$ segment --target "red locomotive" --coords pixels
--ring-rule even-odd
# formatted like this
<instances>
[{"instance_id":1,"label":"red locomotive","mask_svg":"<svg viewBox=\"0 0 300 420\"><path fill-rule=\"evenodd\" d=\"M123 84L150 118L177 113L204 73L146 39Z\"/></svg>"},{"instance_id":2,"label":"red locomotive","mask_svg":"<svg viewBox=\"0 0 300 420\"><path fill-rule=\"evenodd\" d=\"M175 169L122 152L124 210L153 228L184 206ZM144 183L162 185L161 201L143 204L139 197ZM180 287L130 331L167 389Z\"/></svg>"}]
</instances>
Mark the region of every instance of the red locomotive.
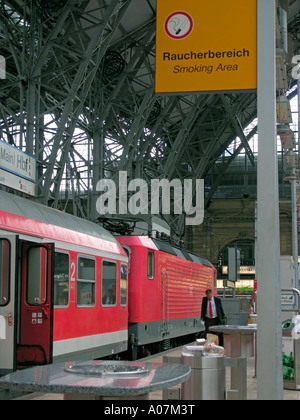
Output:
<instances>
[{"instance_id":1,"label":"red locomotive","mask_svg":"<svg viewBox=\"0 0 300 420\"><path fill-rule=\"evenodd\" d=\"M127 252L129 256L129 270L128 289L129 311L128 326L132 358L144 356L148 353L152 354L179 345L184 337L190 339L203 329L200 318L202 298L207 288L216 288L216 270L210 262L204 259L159 239L146 236L122 236L117 238Z\"/></svg>"},{"instance_id":2,"label":"red locomotive","mask_svg":"<svg viewBox=\"0 0 300 420\"><path fill-rule=\"evenodd\" d=\"M116 238L101 226L23 198L0 191L0 374L4 374L25 365L44 364L60 361L112 357L126 353L128 358L135 359L143 354L158 351L165 345L172 346L183 337L203 330L200 320L201 302L205 289L216 287L216 270L208 261L157 239L152 239L147 236L121 236Z\"/></svg>"}]
</instances>

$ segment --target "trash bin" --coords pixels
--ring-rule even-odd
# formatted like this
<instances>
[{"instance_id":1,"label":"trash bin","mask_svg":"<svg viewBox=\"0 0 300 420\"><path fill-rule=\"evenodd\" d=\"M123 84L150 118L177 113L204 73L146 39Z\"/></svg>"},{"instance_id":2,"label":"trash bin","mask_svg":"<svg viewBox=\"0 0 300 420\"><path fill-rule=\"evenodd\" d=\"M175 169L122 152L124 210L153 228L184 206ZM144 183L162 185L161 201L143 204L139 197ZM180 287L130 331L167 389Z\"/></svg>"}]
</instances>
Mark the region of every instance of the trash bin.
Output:
<instances>
[{"instance_id":1,"label":"trash bin","mask_svg":"<svg viewBox=\"0 0 300 420\"><path fill-rule=\"evenodd\" d=\"M182 363L189 365L191 368L191 377L181 385L181 392L182 400L225 400L225 377L225 359L224 354L213 353L209 354L204 354L203 350L204 346L188 345L183 347L181 358Z\"/></svg>"},{"instance_id":2,"label":"trash bin","mask_svg":"<svg viewBox=\"0 0 300 420\"><path fill-rule=\"evenodd\" d=\"M300 316L298 315L291 319L285 320L282 324L282 346L283 368L283 384L285 389L289 389L300 390Z\"/></svg>"}]
</instances>

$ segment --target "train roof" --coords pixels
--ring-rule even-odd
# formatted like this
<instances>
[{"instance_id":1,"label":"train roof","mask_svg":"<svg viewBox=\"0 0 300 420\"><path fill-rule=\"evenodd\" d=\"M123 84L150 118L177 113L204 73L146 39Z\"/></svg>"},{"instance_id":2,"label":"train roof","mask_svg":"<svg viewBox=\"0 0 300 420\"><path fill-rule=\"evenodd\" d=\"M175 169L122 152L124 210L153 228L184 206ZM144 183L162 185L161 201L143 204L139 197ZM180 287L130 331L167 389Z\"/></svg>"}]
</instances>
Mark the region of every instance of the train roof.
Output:
<instances>
[{"instance_id":1,"label":"train roof","mask_svg":"<svg viewBox=\"0 0 300 420\"><path fill-rule=\"evenodd\" d=\"M205 258L197 255L185 249L177 247L175 245L157 238L152 238L146 235L140 235L136 236L132 235L130 236L122 236L118 237L120 242L124 245L137 245L144 246L150 249L156 249L170 254L175 255L186 260L192 261L209 267L214 267L212 263L211 263Z\"/></svg>"},{"instance_id":2,"label":"train roof","mask_svg":"<svg viewBox=\"0 0 300 420\"><path fill-rule=\"evenodd\" d=\"M99 225L95 223L61 211L41 204L34 201L17 196L0 190L0 211L2 211L45 223L60 227L108 241L118 243L115 237L109 232Z\"/></svg>"}]
</instances>

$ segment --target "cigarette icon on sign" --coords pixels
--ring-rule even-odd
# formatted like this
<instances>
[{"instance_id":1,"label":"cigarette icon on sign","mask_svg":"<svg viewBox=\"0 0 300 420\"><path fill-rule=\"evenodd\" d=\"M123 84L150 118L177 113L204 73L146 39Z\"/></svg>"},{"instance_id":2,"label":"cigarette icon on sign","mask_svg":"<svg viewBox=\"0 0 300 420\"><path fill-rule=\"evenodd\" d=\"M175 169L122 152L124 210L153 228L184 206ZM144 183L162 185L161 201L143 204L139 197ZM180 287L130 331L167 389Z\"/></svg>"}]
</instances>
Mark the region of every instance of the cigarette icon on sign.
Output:
<instances>
[{"instance_id":1,"label":"cigarette icon on sign","mask_svg":"<svg viewBox=\"0 0 300 420\"><path fill-rule=\"evenodd\" d=\"M191 16L187 13L183 11L175 12L168 16L165 22L165 31L167 35L173 39L181 39L185 38L192 32L193 26L193 20Z\"/></svg>"}]
</instances>

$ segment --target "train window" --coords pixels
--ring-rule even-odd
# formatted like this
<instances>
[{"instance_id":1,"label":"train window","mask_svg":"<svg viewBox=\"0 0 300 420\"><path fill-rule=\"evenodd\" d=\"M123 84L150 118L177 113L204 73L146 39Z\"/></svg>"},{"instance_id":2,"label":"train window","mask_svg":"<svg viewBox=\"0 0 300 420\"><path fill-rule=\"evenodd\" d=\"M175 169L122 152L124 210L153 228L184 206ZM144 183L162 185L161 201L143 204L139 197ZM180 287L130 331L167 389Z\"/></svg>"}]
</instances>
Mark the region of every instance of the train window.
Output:
<instances>
[{"instance_id":1,"label":"train window","mask_svg":"<svg viewBox=\"0 0 300 420\"><path fill-rule=\"evenodd\" d=\"M10 259L10 245L9 241L5 239L1 239L0 242L0 306L4 306L8 304L10 299L9 294L9 281Z\"/></svg>"},{"instance_id":2,"label":"train window","mask_svg":"<svg viewBox=\"0 0 300 420\"><path fill-rule=\"evenodd\" d=\"M126 306L127 304L127 265L125 264L121 264L120 284L120 302L122 306Z\"/></svg>"},{"instance_id":3,"label":"train window","mask_svg":"<svg viewBox=\"0 0 300 420\"><path fill-rule=\"evenodd\" d=\"M67 306L69 302L69 255L65 253L55 252L54 263L54 305L59 306Z\"/></svg>"},{"instance_id":4,"label":"train window","mask_svg":"<svg viewBox=\"0 0 300 420\"><path fill-rule=\"evenodd\" d=\"M102 304L108 306L106 305L111 306L116 304L116 293L117 271L116 264L115 262L103 261L102 270L102 294L101 292L102 300Z\"/></svg>"},{"instance_id":5,"label":"train window","mask_svg":"<svg viewBox=\"0 0 300 420\"><path fill-rule=\"evenodd\" d=\"M27 283L27 300L28 304L33 305L37 305L44 304L47 299L46 292L47 270L47 249L44 247L29 247L27 258L28 256Z\"/></svg>"},{"instance_id":6,"label":"train window","mask_svg":"<svg viewBox=\"0 0 300 420\"><path fill-rule=\"evenodd\" d=\"M95 302L95 260L91 258L79 257L78 259L77 294L77 306L94 306Z\"/></svg>"},{"instance_id":7,"label":"train window","mask_svg":"<svg viewBox=\"0 0 300 420\"><path fill-rule=\"evenodd\" d=\"M154 277L154 251L152 250L148 250L148 260L147 267L148 277L149 279L153 279Z\"/></svg>"}]
</instances>

